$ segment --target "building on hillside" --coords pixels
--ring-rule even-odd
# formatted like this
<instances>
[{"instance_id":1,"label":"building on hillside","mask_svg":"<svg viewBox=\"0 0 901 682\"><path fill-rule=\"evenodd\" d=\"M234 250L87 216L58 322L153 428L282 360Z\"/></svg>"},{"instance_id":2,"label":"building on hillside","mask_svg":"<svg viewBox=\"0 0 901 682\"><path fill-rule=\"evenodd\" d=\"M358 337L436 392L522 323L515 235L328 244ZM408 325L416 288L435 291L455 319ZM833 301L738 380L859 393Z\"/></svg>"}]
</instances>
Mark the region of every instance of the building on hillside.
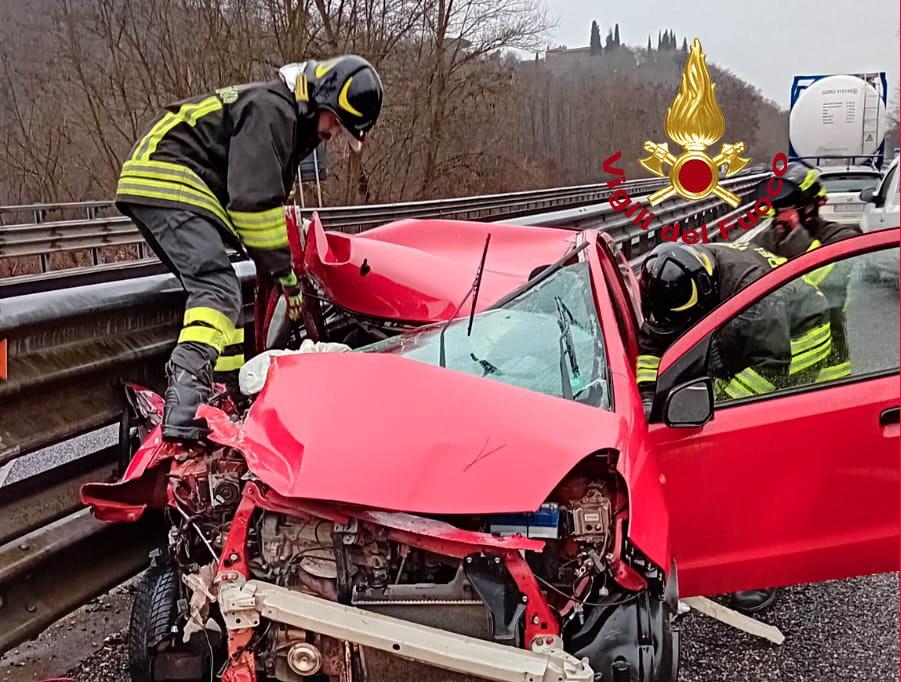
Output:
<instances>
[{"instance_id":1,"label":"building on hillside","mask_svg":"<svg viewBox=\"0 0 901 682\"><path fill-rule=\"evenodd\" d=\"M593 58L590 47L568 48L564 46L557 47L548 49L545 54L545 60L548 69L555 72L561 72L569 70L579 66L588 65Z\"/></svg>"}]
</instances>

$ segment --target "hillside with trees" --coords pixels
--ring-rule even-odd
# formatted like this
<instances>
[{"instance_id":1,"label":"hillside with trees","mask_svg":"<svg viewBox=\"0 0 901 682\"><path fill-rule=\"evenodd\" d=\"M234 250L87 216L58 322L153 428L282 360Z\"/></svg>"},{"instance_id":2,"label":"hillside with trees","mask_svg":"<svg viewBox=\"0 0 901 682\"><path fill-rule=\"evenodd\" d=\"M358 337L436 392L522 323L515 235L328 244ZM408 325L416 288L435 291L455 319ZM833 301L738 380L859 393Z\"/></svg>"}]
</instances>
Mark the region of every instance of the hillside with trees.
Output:
<instances>
[{"instance_id":1,"label":"hillside with trees","mask_svg":"<svg viewBox=\"0 0 901 682\"><path fill-rule=\"evenodd\" d=\"M383 116L362 156L330 149L329 178L323 187L325 203L333 205L422 199L599 181L604 157L622 149L626 172L637 178L644 139L664 142L663 119L678 86L688 41L664 27L646 47L626 45L619 26L593 25L583 55L568 66L566 51L544 52L548 19L534 0L143 0L139 3L126 0L0 0L0 148L0 204L112 197L120 161L163 105L225 85L273 77L276 67L287 62L353 51L368 58L381 73L387 89ZM725 141L744 140L754 161L764 161L786 145L787 114L738 77L709 63L726 123Z\"/></svg>"}]
</instances>

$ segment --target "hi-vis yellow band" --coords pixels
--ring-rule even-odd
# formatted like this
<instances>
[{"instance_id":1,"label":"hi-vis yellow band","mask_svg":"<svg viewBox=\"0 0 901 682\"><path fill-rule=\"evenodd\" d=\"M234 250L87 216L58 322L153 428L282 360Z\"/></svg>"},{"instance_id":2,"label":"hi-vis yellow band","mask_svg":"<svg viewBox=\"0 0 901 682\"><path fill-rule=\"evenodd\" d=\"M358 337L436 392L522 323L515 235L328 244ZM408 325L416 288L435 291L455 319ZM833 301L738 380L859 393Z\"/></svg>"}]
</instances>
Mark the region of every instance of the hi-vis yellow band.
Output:
<instances>
[{"instance_id":1,"label":"hi-vis yellow band","mask_svg":"<svg viewBox=\"0 0 901 682\"><path fill-rule=\"evenodd\" d=\"M280 206L272 209L256 212L229 211L229 215L243 243L250 247L266 250L281 248L288 246L288 236L284 208Z\"/></svg>"},{"instance_id":2,"label":"hi-vis yellow band","mask_svg":"<svg viewBox=\"0 0 901 682\"><path fill-rule=\"evenodd\" d=\"M831 324L827 322L814 328L797 338L791 340L791 352L792 356L790 368L790 374L795 374L811 367L829 357L832 347Z\"/></svg>"},{"instance_id":3,"label":"hi-vis yellow band","mask_svg":"<svg viewBox=\"0 0 901 682\"><path fill-rule=\"evenodd\" d=\"M636 379L637 383L646 383L656 381L657 373L659 367L660 359L658 356L650 355L639 355L637 359L636 368Z\"/></svg>"},{"instance_id":4,"label":"hi-vis yellow band","mask_svg":"<svg viewBox=\"0 0 901 682\"><path fill-rule=\"evenodd\" d=\"M738 398L747 397L764 394L775 390L775 386L751 367L747 367L736 375L727 383L723 389L727 395L733 398Z\"/></svg>"},{"instance_id":5,"label":"hi-vis yellow band","mask_svg":"<svg viewBox=\"0 0 901 682\"><path fill-rule=\"evenodd\" d=\"M211 96L198 103L182 105L177 112L170 112L163 116L143 138L136 149L132 159L146 161L155 151L161 139L173 128L180 124L185 123L193 127L201 117L222 109L223 103L219 97Z\"/></svg>"},{"instance_id":6,"label":"hi-vis yellow band","mask_svg":"<svg viewBox=\"0 0 901 682\"><path fill-rule=\"evenodd\" d=\"M123 166L117 189L117 198L139 200L143 198L164 200L199 208L212 214L227 228L234 231L231 221L218 199L194 171L182 165L152 160L141 161L129 160Z\"/></svg>"}]
</instances>

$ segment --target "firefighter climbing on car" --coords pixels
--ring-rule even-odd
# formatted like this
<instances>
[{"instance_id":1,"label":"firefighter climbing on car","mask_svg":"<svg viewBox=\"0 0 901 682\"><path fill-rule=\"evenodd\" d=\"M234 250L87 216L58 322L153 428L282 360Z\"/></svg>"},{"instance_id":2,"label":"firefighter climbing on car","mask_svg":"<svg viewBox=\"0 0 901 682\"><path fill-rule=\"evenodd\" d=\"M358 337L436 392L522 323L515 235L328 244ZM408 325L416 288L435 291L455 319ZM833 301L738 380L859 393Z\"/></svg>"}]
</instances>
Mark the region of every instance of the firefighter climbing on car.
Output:
<instances>
[{"instance_id":1,"label":"firefighter climbing on car","mask_svg":"<svg viewBox=\"0 0 901 682\"><path fill-rule=\"evenodd\" d=\"M169 105L133 147L121 170L116 197L117 208L133 220L152 249L179 279L187 294L183 326L166 368L167 382L162 436L170 440L198 440L206 435L206 424L195 417L198 406L210 397L214 378L234 389L243 357L240 284L225 251L227 247L246 251L259 271L280 283L291 319L300 319L302 301L298 278L292 267L284 208L299 162L322 141L346 136L349 146L358 153L380 113L383 93L379 75L365 59L347 54L326 61L311 61L283 66L272 81L228 87Z\"/></svg>"},{"instance_id":2,"label":"firefighter climbing on car","mask_svg":"<svg viewBox=\"0 0 901 682\"><path fill-rule=\"evenodd\" d=\"M770 197L773 207L770 212L770 220L753 240L755 244L788 259L829 244L862 234L857 225L845 225L823 220L819 214L819 208L826 200L826 192L819 180L819 171L796 162L789 165L776 195ZM846 314L851 263L844 261L822 267L804 276L807 282L819 288L828 300L833 343L830 358L817 377L818 382L837 380L852 375L851 361L846 332ZM757 189L758 198L766 194L766 182L762 182Z\"/></svg>"}]
</instances>

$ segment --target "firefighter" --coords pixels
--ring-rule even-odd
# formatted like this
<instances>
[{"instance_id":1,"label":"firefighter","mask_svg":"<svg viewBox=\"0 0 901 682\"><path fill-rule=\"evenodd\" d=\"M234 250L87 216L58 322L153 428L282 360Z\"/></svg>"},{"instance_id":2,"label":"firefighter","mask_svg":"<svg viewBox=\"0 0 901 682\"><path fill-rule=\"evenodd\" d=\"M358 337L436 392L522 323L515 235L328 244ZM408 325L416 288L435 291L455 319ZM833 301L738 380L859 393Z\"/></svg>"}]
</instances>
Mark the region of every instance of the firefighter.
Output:
<instances>
[{"instance_id":1,"label":"firefighter","mask_svg":"<svg viewBox=\"0 0 901 682\"><path fill-rule=\"evenodd\" d=\"M710 368L715 380L716 392L720 398L735 399L764 394L788 385L810 382L827 359L832 348L826 300L817 288L803 281L794 281L772 293L737 316L718 332L711 346ZM644 320L640 329L636 377L646 412L650 413L661 355L681 333L715 307L761 276L783 263L784 259L748 242L694 246L666 241L658 246L644 259L638 279ZM732 595L731 605L749 614L763 611L774 603L777 593L772 588L739 592Z\"/></svg>"},{"instance_id":2,"label":"firefighter","mask_svg":"<svg viewBox=\"0 0 901 682\"><path fill-rule=\"evenodd\" d=\"M272 81L228 87L168 106L134 146L121 171L116 195L117 208L133 220L152 249L179 279L187 294L183 326L166 368L167 382L162 436L170 440L198 440L208 433L204 422L195 418L197 407L211 397L213 377L234 387L243 358L243 330L240 324L241 289L226 252L226 247L247 251L262 276L269 275L281 286L290 319L299 320L302 300L297 275L293 272L283 205L301 159L310 154L322 140L344 137L353 150L359 152L382 107L382 87L378 74L366 60L351 54L324 61L312 61L284 66Z\"/></svg>"},{"instance_id":3,"label":"firefighter","mask_svg":"<svg viewBox=\"0 0 901 682\"><path fill-rule=\"evenodd\" d=\"M757 197L769 196L773 205L770 214L770 220L753 240L757 244L785 258L792 258L819 247L862 234L857 225L846 225L824 220L819 216L819 207L826 201L826 190L819 181L819 172L797 162L789 165L775 196L766 195L768 179L757 187ZM847 341L846 322L847 295L851 264L846 261L825 266L807 274L806 280L821 290L828 300L833 346L829 361L820 371L817 381L830 381L850 376L852 372L849 346Z\"/></svg>"}]
</instances>

